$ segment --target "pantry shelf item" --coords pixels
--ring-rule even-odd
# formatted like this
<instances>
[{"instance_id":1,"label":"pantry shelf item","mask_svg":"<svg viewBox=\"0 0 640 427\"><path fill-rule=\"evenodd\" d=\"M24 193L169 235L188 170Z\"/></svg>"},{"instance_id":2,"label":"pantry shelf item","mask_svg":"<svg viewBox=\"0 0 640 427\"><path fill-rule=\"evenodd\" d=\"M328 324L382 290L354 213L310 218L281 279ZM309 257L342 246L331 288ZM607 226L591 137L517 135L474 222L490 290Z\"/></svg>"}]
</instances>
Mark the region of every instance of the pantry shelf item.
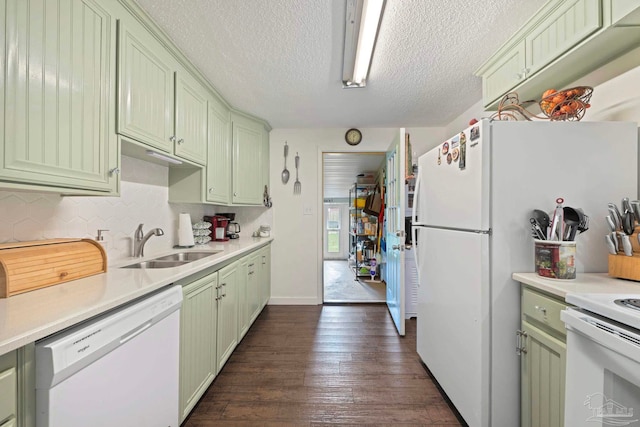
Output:
<instances>
[{"instance_id":1,"label":"pantry shelf item","mask_svg":"<svg viewBox=\"0 0 640 427\"><path fill-rule=\"evenodd\" d=\"M371 194L375 194L376 184L358 184L356 179L356 181L349 190L349 196L350 218L349 225L350 257L353 261L351 265L356 277L370 277L371 270L377 268L370 263L375 260L375 255L377 251L378 222L377 216L368 214L365 209L367 196Z\"/></svg>"}]
</instances>

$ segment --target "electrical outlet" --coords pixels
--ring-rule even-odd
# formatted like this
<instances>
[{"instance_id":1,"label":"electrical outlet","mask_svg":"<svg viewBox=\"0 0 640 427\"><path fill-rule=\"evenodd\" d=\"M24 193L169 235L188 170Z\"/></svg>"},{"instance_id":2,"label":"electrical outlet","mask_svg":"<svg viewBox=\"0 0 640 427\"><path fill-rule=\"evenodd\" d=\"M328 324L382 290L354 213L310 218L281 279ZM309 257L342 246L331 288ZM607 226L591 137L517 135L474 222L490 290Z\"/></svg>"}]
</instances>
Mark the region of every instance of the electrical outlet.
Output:
<instances>
[{"instance_id":1,"label":"electrical outlet","mask_svg":"<svg viewBox=\"0 0 640 427\"><path fill-rule=\"evenodd\" d=\"M313 211L312 206L306 205L303 208L303 214L306 215L313 215Z\"/></svg>"}]
</instances>

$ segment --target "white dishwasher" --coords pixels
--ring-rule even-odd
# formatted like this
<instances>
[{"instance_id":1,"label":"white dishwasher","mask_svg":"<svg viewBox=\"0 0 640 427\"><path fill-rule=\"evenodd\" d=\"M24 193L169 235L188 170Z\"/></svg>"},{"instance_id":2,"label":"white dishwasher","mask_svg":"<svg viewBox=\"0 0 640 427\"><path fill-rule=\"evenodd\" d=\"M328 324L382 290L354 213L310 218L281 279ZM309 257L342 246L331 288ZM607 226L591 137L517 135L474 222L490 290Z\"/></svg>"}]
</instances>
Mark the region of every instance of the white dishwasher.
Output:
<instances>
[{"instance_id":1,"label":"white dishwasher","mask_svg":"<svg viewBox=\"0 0 640 427\"><path fill-rule=\"evenodd\" d=\"M181 287L173 286L141 300L130 303L91 320L36 342L36 427L114 427L179 427L179 387L178 383L180 306L182 302Z\"/></svg>"}]
</instances>

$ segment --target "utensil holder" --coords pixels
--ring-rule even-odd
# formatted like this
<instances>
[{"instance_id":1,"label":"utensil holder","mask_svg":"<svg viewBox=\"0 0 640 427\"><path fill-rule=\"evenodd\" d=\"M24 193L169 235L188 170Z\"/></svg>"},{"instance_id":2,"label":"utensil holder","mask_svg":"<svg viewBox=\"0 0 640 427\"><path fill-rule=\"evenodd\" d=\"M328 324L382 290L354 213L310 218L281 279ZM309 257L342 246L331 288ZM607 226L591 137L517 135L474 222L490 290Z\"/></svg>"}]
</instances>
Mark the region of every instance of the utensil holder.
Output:
<instances>
[{"instance_id":1,"label":"utensil holder","mask_svg":"<svg viewBox=\"0 0 640 427\"><path fill-rule=\"evenodd\" d=\"M576 278L576 265L575 261L576 253L576 241L558 241L534 240L535 268L536 273L543 277L556 279L569 280Z\"/></svg>"}]
</instances>

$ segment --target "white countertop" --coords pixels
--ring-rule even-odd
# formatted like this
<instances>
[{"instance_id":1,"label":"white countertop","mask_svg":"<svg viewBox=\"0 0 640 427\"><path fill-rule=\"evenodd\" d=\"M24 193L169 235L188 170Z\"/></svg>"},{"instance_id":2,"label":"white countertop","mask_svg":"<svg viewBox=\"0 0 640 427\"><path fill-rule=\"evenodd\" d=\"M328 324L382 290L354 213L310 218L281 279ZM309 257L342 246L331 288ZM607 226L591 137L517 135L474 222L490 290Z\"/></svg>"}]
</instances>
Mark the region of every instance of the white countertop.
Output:
<instances>
[{"instance_id":1,"label":"white countertop","mask_svg":"<svg viewBox=\"0 0 640 427\"><path fill-rule=\"evenodd\" d=\"M141 258L131 258L119 261L114 265L109 265L108 272L33 291L0 300L0 355L42 338L140 297L193 274L265 245L274 239L270 238L241 237L227 242L214 242L185 250L176 250L154 254ZM172 268L152 269L128 269L119 267L173 253L191 251L215 251L223 250L215 255Z\"/></svg>"},{"instance_id":2,"label":"white countertop","mask_svg":"<svg viewBox=\"0 0 640 427\"><path fill-rule=\"evenodd\" d=\"M575 294L613 293L618 294L638 294L640 297L640 282L620 279L610 277L607 273L578 273L576 279L570 280L563 280L544 278L535 273L513 273L512 278L521 283L526 284L538 289L558 296L564 299L568 293Z\"/></svg>"}]
</instances>

